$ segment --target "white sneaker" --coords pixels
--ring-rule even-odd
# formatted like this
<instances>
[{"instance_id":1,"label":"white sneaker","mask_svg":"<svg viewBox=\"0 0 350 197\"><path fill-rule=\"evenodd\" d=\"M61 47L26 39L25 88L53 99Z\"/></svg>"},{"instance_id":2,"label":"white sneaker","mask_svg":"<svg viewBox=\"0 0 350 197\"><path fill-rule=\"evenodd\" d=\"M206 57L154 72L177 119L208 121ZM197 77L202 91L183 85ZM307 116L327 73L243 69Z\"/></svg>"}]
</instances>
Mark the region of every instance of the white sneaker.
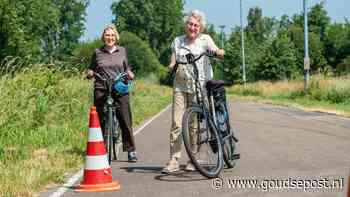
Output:
<instances>
[{"instance_id":1,"label":"white sneaker","mask_svg":"<svg viewBox=\"0 0 350 197\"><path fill-rule=\"evenodd\" d=\"M166 167L165 167L162 169L162 173L168 174L174 172L178 171L180 170L180 166L178 161L176 161L178 160L174 158L172 159L167 163Z\"/></svg>"},{"instance_id":2,"label":"white sneaker","mask_svg":"<svg viewBox=\"0 0 350 197\"><path fill-rule=\"evenodd\" d=\"M196 171L196 169L192 163L191 161L188 161L186 166L185 169L187 171Z\"/></svg>"}]
</instances>

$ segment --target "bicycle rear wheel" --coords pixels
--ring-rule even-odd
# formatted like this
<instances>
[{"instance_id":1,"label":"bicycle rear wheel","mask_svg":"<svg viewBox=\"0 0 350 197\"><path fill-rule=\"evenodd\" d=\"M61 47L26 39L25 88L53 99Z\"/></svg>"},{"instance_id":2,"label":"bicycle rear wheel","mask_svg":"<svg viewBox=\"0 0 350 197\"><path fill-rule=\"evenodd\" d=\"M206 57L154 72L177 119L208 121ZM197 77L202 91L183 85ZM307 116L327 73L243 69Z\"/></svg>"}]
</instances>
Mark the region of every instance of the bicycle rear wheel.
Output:
<instances>
[{"instance_id":1,"label":"bicycle rear wheel","mask_svg":"<svg viewBox=\"0 0 350 197\"><path fill-rule=\"evenodd\" d=\"M218 107L216 108L217 126L218 129L222 138L223 150L223 156L225 163L226 164L228 168L233 168L235 165L236 161L238 158L238 154L236 154L236 141L232 132L229 120L229 112L226 105L224 103L220 103Z\"/></svg>"},{"instance_id":2,"label":"bicycle rear wheel","mask_svg":"<svg viewBox=\"0 0 350 197\"><path fill-rule=\"evenodd\" d=\"M218 176L220 172L223 167L222 148L221 141L218 133L213 122L211 118L206 118L201 108L197 107L190 107L185 113L183 117L182 124L182 133L185 147L188 154L193 164L200 173L204 176L209 178L213 178Z\"/></svg>"}]
</instances>

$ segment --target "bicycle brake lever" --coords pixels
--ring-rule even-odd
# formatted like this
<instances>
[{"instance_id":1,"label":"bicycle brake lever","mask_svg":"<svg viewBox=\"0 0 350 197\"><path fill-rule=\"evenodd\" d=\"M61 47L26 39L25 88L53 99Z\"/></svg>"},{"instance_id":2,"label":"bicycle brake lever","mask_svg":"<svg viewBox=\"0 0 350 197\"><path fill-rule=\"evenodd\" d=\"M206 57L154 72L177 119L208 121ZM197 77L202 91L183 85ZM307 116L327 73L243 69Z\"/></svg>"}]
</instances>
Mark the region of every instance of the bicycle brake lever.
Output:
<instances>
[{"instance_id":1,"label":"bicycle brake lever","mask_svg":"<svg viewBox=\"0 0 350 197\"><path fill-rule=\"evenodd\" d=\"M102 77L99 73L95 72L94 72L93 76L96 80L96 77L103 81L107 80L106 79Z\"/></svg>"},{"instance_id":2,"label":"bicycle brake lever","mask_svg":"<svg viewBox=\"0 0 350 197\"><path fill-rule=\"evenodd\" d=\"M217 55L216 51L212 50L207 49L209 50L206 51L206 55L209 57L217 57Z\"/></svg>"}]
</instances>

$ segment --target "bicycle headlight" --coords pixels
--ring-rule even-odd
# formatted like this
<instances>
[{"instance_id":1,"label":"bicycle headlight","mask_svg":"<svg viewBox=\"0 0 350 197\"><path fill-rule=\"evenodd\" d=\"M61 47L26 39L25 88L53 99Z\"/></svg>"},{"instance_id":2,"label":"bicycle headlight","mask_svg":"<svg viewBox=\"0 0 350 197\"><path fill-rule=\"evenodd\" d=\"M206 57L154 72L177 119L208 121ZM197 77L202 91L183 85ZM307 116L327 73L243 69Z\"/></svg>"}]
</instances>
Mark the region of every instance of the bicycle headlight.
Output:
<instances>
[{"instance_id":1,"label":"bicycle headlight","mask_svg":"<svg viewBox=\"0 0 350 197\"><path fill-rule=\"evenodd\" d=\"M113 103L113 99L108 99L107 102L108 105L112 105Z\"/></svg>"}]
</instances>

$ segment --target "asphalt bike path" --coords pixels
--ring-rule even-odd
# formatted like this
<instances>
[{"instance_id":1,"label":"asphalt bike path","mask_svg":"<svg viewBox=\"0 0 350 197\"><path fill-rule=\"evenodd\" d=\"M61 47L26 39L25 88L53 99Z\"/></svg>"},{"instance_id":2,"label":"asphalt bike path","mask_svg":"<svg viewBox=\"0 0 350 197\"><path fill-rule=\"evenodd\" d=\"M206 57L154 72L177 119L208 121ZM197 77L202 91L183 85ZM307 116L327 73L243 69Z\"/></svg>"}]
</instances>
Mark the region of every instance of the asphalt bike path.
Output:
<instances>
[{"instance_id":1,"label":"asphalt bike path","mask_svg":"<svg viewBox=\"0 0 350 197\"><path fill-rule=\"evenodd\" d=\"M106 196L116 197L120 196L151 197L200 196L207 197L215 195L219 196L288 197L296 196L341 197L345 196L350 170L350 119L324 113L309 112L283 107L245 102L234 102L230 104L231 123L239 140L238 148L241 158L233 169L224 169L218 179L207 179L196 172L181 171L170 175L162 175L161 170L169 159L169 131L171 123L171 108L168 108L137 134L135 139L139 161L135 163L128 163L126 153L122 153L120 161L112 161L111 167L113 174L113 179L121 182L121 190L112 192L90 193L76 193L68 185L65 192L57 196L71 197ZM188 159L184 147L181 162L184 166ZM45 192L41 196L53 196L53 192ZM79 184L81 180L77 180L73 185Z\"/></svg>"}]
</instances>

